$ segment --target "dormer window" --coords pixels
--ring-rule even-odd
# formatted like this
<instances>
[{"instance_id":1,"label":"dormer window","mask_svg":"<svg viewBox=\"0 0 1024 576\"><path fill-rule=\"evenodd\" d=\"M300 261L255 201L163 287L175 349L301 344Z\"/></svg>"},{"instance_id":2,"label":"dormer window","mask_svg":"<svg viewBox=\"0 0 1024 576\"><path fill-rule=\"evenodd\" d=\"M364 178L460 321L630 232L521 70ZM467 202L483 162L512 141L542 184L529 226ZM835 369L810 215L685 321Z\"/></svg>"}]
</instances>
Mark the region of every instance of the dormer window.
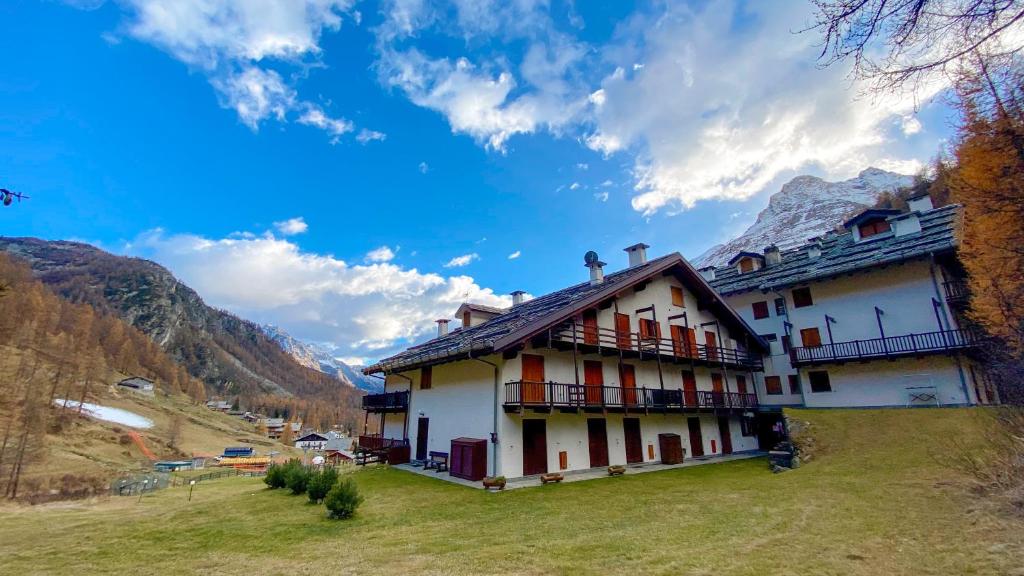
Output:
<instances>
[{"instance_id":1,"label":"dormer window","mask_svg":"<svg viewBox=\"0 0 1024 576\"><path fill-rule=\"evenodd\" d=\"M759 270L764 267L765 261L763 254L748 252L741 252L730 260L729 265L735 266L739 274L748 273Z\"/></svg>"},{"instance_id":2,"label":"dormer window","mask_svg":"<svg viewBox=\"0 0 1024 576\"><path fill-rule=\"evenodd\" d=\"M889 232L891 229L889 219L900 214L899 210L875 209L867 209L858 214L844 223L844 227L852 232L854 241L857 242Z\"/></svg>"},{"instance_id":3,"label":"dormer window","mask_svg":"<svg viewBox=\"0 0 1024 576\"><path fill-rule=\"evenodd\" d=\"M754 263L753 259L749 258L745 258L739 261L739 269L741 273L745 273L750 272L754 270Z\"/></svg>"},{"instance_id":4,"label":"dormer window","mask_svg":"<svg viewBox=\"0 0 1024 576\"><path fill-rule=\"evenodd\" d=\"M865 238L890 231L890 225L888 221L880 219L861 224L859 227L860 238Z\"/></svg>"}]
</instances>

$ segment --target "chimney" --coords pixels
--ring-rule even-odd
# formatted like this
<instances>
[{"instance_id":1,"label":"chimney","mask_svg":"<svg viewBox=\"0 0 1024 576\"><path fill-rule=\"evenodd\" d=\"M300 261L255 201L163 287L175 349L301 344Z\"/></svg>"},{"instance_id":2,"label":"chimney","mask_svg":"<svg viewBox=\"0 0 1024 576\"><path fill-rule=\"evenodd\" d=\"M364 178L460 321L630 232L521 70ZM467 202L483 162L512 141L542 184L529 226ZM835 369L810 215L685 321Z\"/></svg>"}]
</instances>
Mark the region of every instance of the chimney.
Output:
<instances>
[{"instance_id":1,"label":"chimney","mask_svg":"<svg viewBox=\"0 0 1024 576\"><path fill-rule=\"evenodd\" d=\"M807 256L809 260L814 260L820 257L821 255L822 244L818 238L813 238L808 241L807 248Z\"/></svg>"},{"instance_id":2,"label":"chimney","mask_svg":"<svg viewBox=\"0 0 1024 576\"><path fill-rule=\"evenodd\" d=\"M930 210L934 208L933 201L928 193L922 193L909 197L907 200L908 206L910 211L916 211L921 212Z\"/></svg>"},{"instance_id":3,"label":"chimney","mask_svg":"<svg viewBox=\"0 0 1024 576\"><path fill-rule=\"evenodd\" d=\"M600 261L597 253L593 251L588 251L585 255L585 266L590 269L590 284L595 285L603 283L604 280L603 267L606 263Z\"/></svg>"},{"instance_id":4,"label":"chimney","mask_svg":"<svg viewBox=\"0 0 1024 576\"><path fill-rule=\"evenodd\" d=\"M778 265L781 261L781 253L779 249L776 245L772 244L764 248L765 264L768 266Z\"/></svg>"},{"instance_id":5,"label":"chimney","mask_svg":"<svg viewBox=\"0 0 1024 576\"><path fill-rule=\"evenodd\" d=\"M649 246L643 243L639 243L623 249L628 253L629 263L630 268L647 263L646 250Z\"/></svg>"},{"instance_id":6,"label":"chimney","mask_svg":"<svg viewBox=\"0 0 1024 576\"><path fill-rule=\"evenodd\" d=\"M702 268L698 269L698 271L703 278L707 281L713 281L716 277L714 265Z\"/></svg>"},{"instance_id":7,"label":"chimney","mask_svg":"<svg viewBox=\"0 0 1024 576\"><path fill-rule=\"evenodd\" d=\"M520 290L516 290L511 293L512 299L512 303L513 307L517 306L523 303L526 292Z\"/></svg>"},{"instance_id":8,"label":"chimney","mask_svg":"<svg viewBox=\"0 0 1024 576\"><path fill-rule=\"evenodd\" d=\"M437 337L442 337L448 335L448 327L449 319L436 319L437 327Z\"/></svg>"}]
</instances>

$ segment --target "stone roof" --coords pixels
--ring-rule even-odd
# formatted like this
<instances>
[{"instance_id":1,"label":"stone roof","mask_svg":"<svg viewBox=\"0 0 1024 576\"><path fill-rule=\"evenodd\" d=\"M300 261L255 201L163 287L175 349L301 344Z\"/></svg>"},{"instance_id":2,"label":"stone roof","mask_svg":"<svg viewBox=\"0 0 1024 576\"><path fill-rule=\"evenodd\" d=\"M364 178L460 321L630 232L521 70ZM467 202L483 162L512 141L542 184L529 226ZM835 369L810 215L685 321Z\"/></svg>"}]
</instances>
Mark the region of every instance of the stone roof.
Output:
<instances>
[{"instance_id":1,"label":"stone roof","mask_svg":"<svg viewBox=\"0 0 1024 576\"><path fill-rule=\"evenodd\" d=\"M706 302L710 312L722 320L725 327L739 335L745 332L754 347L766 348L766 344L721 298L680 254L674 253L651 260L644 264L607 274L603 282L593 285L588 281L535 298L505 310L501 314L478 325L458 330L410 348L364 369L365 374L399 371L498 352L516 345L570 318L584 309L592 307L637 283L665 272L674 272L685 279L685 285Z\"/></svg>"},{"instance_id":2,"label":"stone roof","mask_svg":"<svg viewBox=\"0 0 1024 576\"><path fill-rule=\"evenodd\" d=\"M808 258L806 246L783 251L781 262L756 271L740 273L732 266L717 267L711 285L724 296L754 290L766 291L827 278L871 267L920 258L933 254L952 252L957 247L957 230L961 209L959 205L950 205L918 213L921 225L921 232L896 237L892 232L874 236L856 243L851 232L828 234L820 239L821 255L814 259Z\"/></svg>"}]
</instances>

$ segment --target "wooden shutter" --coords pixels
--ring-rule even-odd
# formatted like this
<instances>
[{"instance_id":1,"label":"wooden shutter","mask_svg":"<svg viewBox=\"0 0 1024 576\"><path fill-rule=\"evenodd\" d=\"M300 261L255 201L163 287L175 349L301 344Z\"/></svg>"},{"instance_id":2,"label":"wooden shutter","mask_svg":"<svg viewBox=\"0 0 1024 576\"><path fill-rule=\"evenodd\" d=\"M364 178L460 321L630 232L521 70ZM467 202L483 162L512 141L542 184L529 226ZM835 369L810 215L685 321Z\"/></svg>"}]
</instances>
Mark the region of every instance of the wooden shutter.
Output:
<instances>
[{"instance_id":1,"label":"wooden shutter","mask_svg":"<svg viewBox=\"0 0 1024 576\"><path fill-rule=\"evenodd\" d=\"M584 360L584 367L585 400L587 404L602 404L602 386L604 385L603 374L603 365L601 361L593 360Z\"/></svg>"},{"instance_id":2,"label":"wooden shutter","mask_svg":"<svg viewBox=\"0 0 1024 576\"><path fill-rule=\"evenodd\" d=\"M586 310L583 314L583 338L585 344L594 345L599 345L599 336L597 312L596 310Z\"/></svg>"},{"instance_id":3,"label":"wooden shutter","mask_svg":"<svg viewBox=\"0 0 1024 576\"><path fill-rule=\"evenodd\" d=\"M685 307L685 302L684 293L681 287L674 286L670 286L671 294L671 298L673 306L681 307Z\"/></svg>"},{"instance_id":4,"label":"wooden shutter","mask_svg":"<svg viewBox=\"0 0 1024 576\"><path fill-rule=\"evenodd\" d=\"M522 385L523 389L522 393L524 402L542 403L545 401L544 386L543 382L545 378L544 369L544 357L538 355L522 354Z\"/></svg>"},{"instance_id":5,"label":"wooden shutter","mask_svg":"<svg viewBox=\"0 0 1024 576\"><path fill-rule=\"evenodd\" d=\"M432 386L432 366L428 366L421 369L420 382L420 389L423 390L430 389Z\"/></svg>"},{"instance_id":6,"label":"wooden shutter","mask_svg":"<svg viewBox=\"0 0 1024 576\"><path fill-rule=\"evenodd\" d=\"M761 301L752 303L752 307L753 315L754 319L761 319L769 317L769 311L767 301Z\"/></svg>"},{"instance_id":7,"label":"wooden shutter","mask_svg":"<svg viewBox=\"0 0 1024 576\"><path fill-rule=\"evenodd\" d=\"M770 395L778 395L782 394L781 378L778 376L765 376L765 383L766 393Z\"/></svg>"},{"instance_id":8,"label":"wooden shutter","mask_svg":"<svg viewBox=\"0 0 1024 576\"><path fill-rule=\"evenodd\" d=\"M821 347L821 340L819 331L817 327L800 329L801 340L804 347Z\"/></svg>"},{"instance_id":9,"label":"wooden shutter","mask_svg":"<svg viewBox=\"0 0 1024 576\"><path fill-rule=\"evenodd\" d=\"M628 315L620 313L615 313L615 326L617 346L623 349L631 349L632 347L630 328L630 320Z\"/></svg>"}]
</instances>

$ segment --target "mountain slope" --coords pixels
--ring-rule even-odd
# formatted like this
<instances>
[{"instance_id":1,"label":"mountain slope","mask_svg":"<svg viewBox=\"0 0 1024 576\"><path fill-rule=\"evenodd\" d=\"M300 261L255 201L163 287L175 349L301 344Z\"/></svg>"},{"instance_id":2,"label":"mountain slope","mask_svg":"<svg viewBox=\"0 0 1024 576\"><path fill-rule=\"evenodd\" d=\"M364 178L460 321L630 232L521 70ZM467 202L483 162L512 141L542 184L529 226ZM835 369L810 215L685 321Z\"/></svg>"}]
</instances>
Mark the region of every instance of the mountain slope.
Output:
<instances>
[{"instance_id":1,"label":"mountain slope","mask_svg":"<svg viewBox=\"0 0 1024 576\"><path fill-rule=\"evenodd\" d=\"M363 375L358 369L362 367L353 367L338 359L325 347L297 339L279 327L271 325L263 325L263 330L269 337L277 343L301 365L335 377L345 384L370 392L376 392L383 391L383 386L380 380Z\"/></svg>"},{"instance_id":2,"label":"mountain slope","mask_svg":"<svg viewBox=\"0 0 1024 576\"><path fill-rule=\"evenodd\" d=\"M195 291L179 281L165 268L147 260L112 255L90 245L72 242L0 237L0 249L28 262L37 278L60 295L72 301L87 303L102 311L115 314L150 337L174 358L186 366L191 375L203 381L213 394L258 399L259 406L314 411L310 403L319 404L315 412L322 418L338 423L354 424L359 411L359 392L329 376L301 366L264 333L259 325L206 305Z\"/></svg>"},{"instance_id":3,"label":"mountain slope","mask_svg":"<svg viewBox=\"0 0 1024 576\"><path fill-rule=\"evenodd\" d=\"M723 265L739 251L761 252L766 246L774 244L783 249L799 246L812 237L820 235L832 229L853 213L873 205L881 194L912 185L915 178L874 168L867 168L854 178L839 182L829 182L814 176L798 176L784 185L780 191L771 196L768 207L758 214L757 220L743 234L727 243L713 247L695 260L700 266Z\"/></svg>"}]
</instances>

